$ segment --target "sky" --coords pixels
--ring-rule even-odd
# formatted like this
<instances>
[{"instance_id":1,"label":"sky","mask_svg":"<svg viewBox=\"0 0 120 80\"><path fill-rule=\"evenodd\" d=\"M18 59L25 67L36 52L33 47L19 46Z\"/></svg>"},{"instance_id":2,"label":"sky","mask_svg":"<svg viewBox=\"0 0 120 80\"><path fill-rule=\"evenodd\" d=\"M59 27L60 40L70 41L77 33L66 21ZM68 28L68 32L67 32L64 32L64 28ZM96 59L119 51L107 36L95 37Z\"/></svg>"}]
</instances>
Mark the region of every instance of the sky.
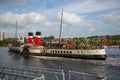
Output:
<instances>
[{"instance_id":1,"label":"sky","mask_svg":"<svg viewBox=\"0 0 120 80\"><path fill-rule=\"evenodd\" d=\"M45 37L50 36L55 36L56 38L59 37L60 28L61 14L63 8L63 15L62 32L62 36L63 38L78 37L83 37L94 36L99 35L97 36L104 35L120 35L120 0L0 0L0 30L2 30L8 35L5 37L13 37L15 36L15 32L16 22L17 21L18 32L18 36L22 37L27 35L28 32L33 32L35 37L35 32L38 31L42 32L41 33L41 36Z\"/></svg>"}]
</instances>

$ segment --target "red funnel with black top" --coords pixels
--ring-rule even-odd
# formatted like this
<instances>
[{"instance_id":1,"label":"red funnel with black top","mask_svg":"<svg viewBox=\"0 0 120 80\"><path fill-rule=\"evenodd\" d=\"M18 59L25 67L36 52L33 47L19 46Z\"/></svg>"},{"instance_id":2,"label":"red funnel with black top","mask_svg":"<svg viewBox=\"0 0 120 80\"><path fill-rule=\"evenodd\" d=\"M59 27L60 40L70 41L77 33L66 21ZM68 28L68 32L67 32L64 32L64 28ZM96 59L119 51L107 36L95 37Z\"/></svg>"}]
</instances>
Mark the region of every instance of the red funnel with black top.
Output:
<instances>
[{"instance_id":1,"label":"red funnel with black top","mask_svg":"<svg viewBox=\"0 0 120 80\"><path fill-rule=\"evenodd\" d=\"M32 32L28 32L28 43L32 44L33 42L33 33Z\"/></svg>"},{"instance_id":2,"label":"red funnel with black top","mask_svg":"<svg viewBox=\"0 0 120 80\"><path fill-rule=\"evenodd\" d=\"M35 41L36 46L41 46L41 32L36 32L36 36Z\"/></svg>"}]
</instances>

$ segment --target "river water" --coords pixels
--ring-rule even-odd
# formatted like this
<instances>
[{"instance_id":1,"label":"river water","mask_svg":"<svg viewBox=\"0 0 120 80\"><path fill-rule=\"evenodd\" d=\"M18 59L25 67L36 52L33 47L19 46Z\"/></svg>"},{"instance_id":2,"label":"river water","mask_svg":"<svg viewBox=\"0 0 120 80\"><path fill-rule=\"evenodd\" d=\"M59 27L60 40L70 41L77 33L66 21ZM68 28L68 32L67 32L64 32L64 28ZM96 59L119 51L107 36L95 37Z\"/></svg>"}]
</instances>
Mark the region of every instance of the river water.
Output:
<instances>
[{"instance_id":1,"label":"river water","mask_svg":"<svg viewBox=\"0 0 120 80\"><path fill-rule=\"evenodd\" d=\"M65 71L71 70L72 71L86 72L89 73L96 74L98 75L107 77L107 80L120 80L120 49L114 49L116 48L110 49L106 49L107 57L107 59L105 60L94 60L78 59L65 58L55 57L47 57L43 56L37 57L24 58L21 56L17 54L8 52L8 48L6 47L0 47L0 65L9 66L24 67L22 66L29 67L33 67L46 68L59 69L63 69Z\"/></svg>"}]
</instances>

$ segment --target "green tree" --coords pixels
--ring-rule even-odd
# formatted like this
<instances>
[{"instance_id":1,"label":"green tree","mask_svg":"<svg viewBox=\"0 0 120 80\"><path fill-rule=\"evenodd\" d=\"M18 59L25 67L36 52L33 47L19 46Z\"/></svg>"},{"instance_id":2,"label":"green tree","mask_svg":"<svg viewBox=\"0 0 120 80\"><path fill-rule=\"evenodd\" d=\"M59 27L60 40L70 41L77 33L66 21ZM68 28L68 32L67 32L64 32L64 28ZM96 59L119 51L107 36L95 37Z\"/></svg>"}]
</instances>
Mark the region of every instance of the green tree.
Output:
<instances>
[{"instance_id":1,"label":"green tree","mask_svg":"<svg viewBox=\"0 0 120 80\"><path fill-rule=\"evenodd\" d=\"M12 43L12 40L10 39L5 39L1 41L0 42L0 46L8 46L8 44Z\"/></svg>"}]
</instances>

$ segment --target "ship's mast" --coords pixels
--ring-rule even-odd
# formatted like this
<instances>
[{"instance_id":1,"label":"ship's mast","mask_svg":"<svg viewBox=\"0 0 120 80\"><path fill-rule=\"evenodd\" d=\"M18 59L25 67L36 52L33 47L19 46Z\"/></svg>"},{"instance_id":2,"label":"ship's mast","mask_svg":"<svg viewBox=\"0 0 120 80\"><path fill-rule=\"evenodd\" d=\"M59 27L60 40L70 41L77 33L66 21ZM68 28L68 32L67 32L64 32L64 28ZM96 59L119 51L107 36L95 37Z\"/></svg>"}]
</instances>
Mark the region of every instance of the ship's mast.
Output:
<instances>
[{"instance_id":1,"label":"ship's mast","mask_svg":"<svg viewBox=\"0 0 120 80\"><path fill-rule=\"evenodd\" d=\"M15 34L15 38L17 38L17 19L16 21L16 27Z\"/></svg>"},{"instance_id":2,"label":"ship's mast","mask_svg":"<svg viewBox=\"0 0 120 80\"><path fill-rule=\"evenodd\" d=\"M63 9L62 7L61 18L60 29L59 40L59 45L61 43L61 39L62 31L62 27L63 15Z\"/></svg>"}]
</instances>

